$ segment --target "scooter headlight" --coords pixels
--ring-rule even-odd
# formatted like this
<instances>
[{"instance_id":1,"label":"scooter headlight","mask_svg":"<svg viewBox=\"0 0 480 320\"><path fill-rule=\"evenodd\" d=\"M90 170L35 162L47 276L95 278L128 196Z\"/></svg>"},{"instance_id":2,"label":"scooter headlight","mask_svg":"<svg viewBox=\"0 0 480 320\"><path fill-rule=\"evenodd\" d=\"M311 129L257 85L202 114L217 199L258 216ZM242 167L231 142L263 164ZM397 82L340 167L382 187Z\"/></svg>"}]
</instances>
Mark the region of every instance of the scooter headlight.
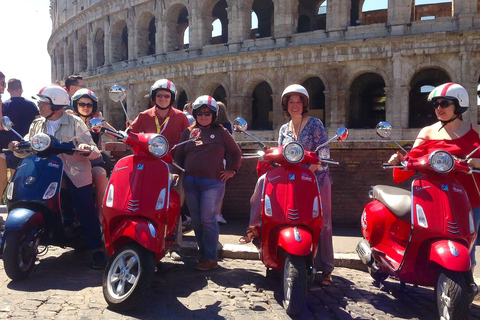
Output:
<instances>
[{"instance_id":1,"label":"scooter headlight","mask_svg":"<svg viewBox=\"0 0 480 320\"><path fill-rule=\"evenodd\" d=\"M163 157L168 151L169 146L167 141L166 138L161 135L156 135L149 140L148 144L148 148L151 153L155 156L159 158Z\"/></svg>"},{"instance_id":2,"label":"scooter headlight","mask_svg":"<svg viewBox=\"0 0 480 320\"><path fill-rule=\"evenodd\" d=\"M35 151L40 152L45 150L50 146L51 142L51 137L48 135L44 133L38 133L33 136L30 141L31 146Z\"/></svg>"},{"instance_id":3,"label":"scooter headlight","mask_svg":"<svg viewBox=\"0 0 480 320\"><path fill-rule=\"evenodd\" d=\"M304 148L297 142L290 142L286 144L285 144L283 148L283 155L286 160L292 163L298 163L302 161L304 157L305 153Z\"/></svg>"},{"instance_id":4,"label":"scooter headlight","mask_svg":"<svg viewBox=\"0 0 480 320\"><path fill-rule=\"evenodd\" d=\"M455 162L453 156L449 153L445 151L439 150L437 150L432 153L429 158L429 163L432 168L436 171L440 173L446 173L450 172L453 168Z\"/></svg>"}]
</instances>

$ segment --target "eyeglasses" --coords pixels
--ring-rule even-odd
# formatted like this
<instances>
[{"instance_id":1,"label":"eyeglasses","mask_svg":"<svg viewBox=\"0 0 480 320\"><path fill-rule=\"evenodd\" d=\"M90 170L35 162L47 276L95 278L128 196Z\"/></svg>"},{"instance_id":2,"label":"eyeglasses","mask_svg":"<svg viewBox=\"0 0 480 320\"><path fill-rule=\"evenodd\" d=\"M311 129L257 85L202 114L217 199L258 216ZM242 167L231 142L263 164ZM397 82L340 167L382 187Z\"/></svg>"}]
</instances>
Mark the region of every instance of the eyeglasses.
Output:
<instances>
[{"instance_id":1,"label":"eyeglasses","mask_svg":"<svg viewBox=\"0 0 480 320\"><path fill-rule=\"evenodd\" d=\"M434 109L436 109L440 106L443 109L448 107L449 106L454 104L454 102L445 100L444 100L440 102L438 101L434 101L433 104Z\"/></svg>"},{"instance_id":2,"label":"eyeglasses","mask_svg":"<svg viewBox=\"0 0 480 320\"><path fill-rule=\"evenodd\" d=\"M212 112L206 111L208 112L198 112L196 113L198 117L199 116L207 116L207 117L212 115Z\"/></svg>"},{"instance_id":3,"label":"eyeglasses","mask_svg":"<svg viewBox=\"0 0 480 320\"><path fill-rule=\"evenodd\" d=\"M93 108L93 104L91 103L85 103L79 102L78 105L80 107L84 107Z\"/></svg>"},{"instance_id":4,"label":"eyeglasses","mask_svg":"<svg viewBox=\"0 0 480 320\"><path fill-rule=\"evenodd\" d=\"M38 101L37 103L38 107L43 107L52 105L48 102L42 101Z\"/></svg>"},{"instance_id":5,"label":"eyeglasses","mask_svg":"<svg viewBox=\"0 0 480 320\"><path fill-rule=\"evenodd\" d=\"M167 94L163 94L160 93L156 94L156 97L160 98L163 97L167 99L171 97L171 95Z\"/></svg>"}]
</instances>

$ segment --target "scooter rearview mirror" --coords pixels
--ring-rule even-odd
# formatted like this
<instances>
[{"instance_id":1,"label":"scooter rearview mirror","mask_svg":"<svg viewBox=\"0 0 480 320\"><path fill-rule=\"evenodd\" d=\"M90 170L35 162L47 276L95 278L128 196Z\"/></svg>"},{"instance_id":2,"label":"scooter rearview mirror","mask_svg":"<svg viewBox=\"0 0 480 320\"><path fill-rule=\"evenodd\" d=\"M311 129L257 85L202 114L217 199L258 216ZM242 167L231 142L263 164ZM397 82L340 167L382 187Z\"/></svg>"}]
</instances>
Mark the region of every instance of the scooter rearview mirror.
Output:
<instances>
[{"instance_id":1,"label":"scooter rearview mirror","mask_svg":"<svg viewBox=\"0 0 480 320\"><path fill-rule=\"evenodd\" d=\"M119 85L114 85L110 88L109 93L109 98L115 102L123 101L122 102L126 99L126 90L123 86Z\"/></svg>"},{"instance_id":2,"label":"scooter rearview mirror","mask_svg":"<svg viewBox=\"0 0 480 320\"><path fill-rule=\"evenodd\" d=\"M348 129L345 127L341 127L337 129L336 133L337 137L337 140L341 142L347 139L348 135Z\"/></svg>"},{"instance_id":3,"label":"scooter rearview mirror","mask_svg":"<svg viewBox=\"0 0 480 320\"><path fill-rule=\"evenodd\" d=\"M195 128L190 132L189 139L194 140L198 140L201 136L201 129L199 128Z\"/></svg>"},{"instance_id":4,"label":"scooter rearview mirror","mask_svg":"<svg viewBox=\"0 0 480 320\"><path fill-rule=\"evenodd\" d=\"M380 137L384 138L388 138L394 142L406 155L408 153L398 142L394 140L391 136L392 127L391 124L385 121L382 121L378 123L376 127L376 132Z\"/></svg>"},{"instance_id":5,"label":"scooter rearview mirror","mask_svg":"<svg viewBox=\"0 0 480 320\"><path fill-rule=\"evenodd\" d=\"M376 130L377 135L378 135L383 138L390 138L390 134L392 130L392 128L391 124L385 121L382 121L378 123L375 130Z\"/></svg>"},{"instance_id":6,"label":"scooter rearview mirror","mask_svg":"<svg viewBox=\"0 0 480 320\"><path fill-rule=\"evenodd\" d=\"M244 119L239 117L235 119L233 123L234 131L239 132L243 132L247 130L248 126L247 121Z\"/></svg>"},{"instance_id":7,"label":"scooter rearview mirror","mask_svg":"<svg viewBox=\"0 0 480 320\"><path fill-rule=\"evenodd\" d=\"M126 90L123 86L119 85L114 85L110 88L109 93L109 98L115 102L120 102L128 123L131 123L130 119L126 110L124 103L123 103L126 98L127 95Z\"/></svg>"},{"instance_id":8,"label":"scooter rearview mirror","mask_svg":"<svg viewBox=\"0 0 480 320\"><path fill-rule=\"evenodd\" d=\"M101 119L97 118L92 118L89 122L90 126L93 131L97 132L99 131L103 121Z\"/></svg>"},{"instance_id":9,"label":"scooter rearview mirror","mask_svg":"<svg viewBox=\"0 0 480 320\"><path fill-rule=\"evenodd\" d=\"M1 124L4 129L4 130L9 131L11 130L13 126L13 122L7 116L3 116L1 119Z\"/></svg>"},{"instance_id":10,"label":"scooter rearview mirror","mask_svg":"<svg viewBox=\"0 0 480 320\"><path fill-rule=\"evenodd\" d=\"M22 141L23 139L23 137L17 132L13 129L13 123L8 116L3 116L0 121L1 124L5 131L11 131L15 133Z\"/></svg>"}]
</instances>

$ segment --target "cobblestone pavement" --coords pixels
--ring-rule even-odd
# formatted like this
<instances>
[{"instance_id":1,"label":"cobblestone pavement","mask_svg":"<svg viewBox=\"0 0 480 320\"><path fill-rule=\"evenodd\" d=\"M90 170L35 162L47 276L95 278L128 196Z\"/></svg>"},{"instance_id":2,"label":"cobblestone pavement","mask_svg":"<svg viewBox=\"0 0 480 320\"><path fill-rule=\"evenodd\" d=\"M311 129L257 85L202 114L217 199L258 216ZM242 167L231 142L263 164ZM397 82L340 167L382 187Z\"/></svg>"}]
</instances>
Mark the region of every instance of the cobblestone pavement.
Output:
<instances>
[{"instance_id":1,"label":"cobblestone pavement","mask_svg":"<svg viewBox=\"0 0 480 320\"><path fill-rule=\"evenodd\" d=\"M46 256L41 257L33 273L27 280L20 282L11 282L5 274L2 261L0 264L0 318L45 319L240 319L289 319L281 306L280 287L280 277L265 278L265 267L257 260L225 259L219 262L220 268L206 272L194 270L195 257L184 257L184 262L173 262L164 260L160 263L149 295L136 311L120 314L108 309L102 293L102 271L92 270L89 266L89 259L75 252L58 248L51 248ZM387 289L382 291L373 286L371 277L365 272L344 268L336 268L334 272L334 286L322 288L315 284L309 290L306 307L299 318L308 319L434 319L433 289L407 287L407 292L401 292L398 281L388 281ZM470 309L471 319L480 319L480 302L475 302Z\"/></svg>"}]
</instances>

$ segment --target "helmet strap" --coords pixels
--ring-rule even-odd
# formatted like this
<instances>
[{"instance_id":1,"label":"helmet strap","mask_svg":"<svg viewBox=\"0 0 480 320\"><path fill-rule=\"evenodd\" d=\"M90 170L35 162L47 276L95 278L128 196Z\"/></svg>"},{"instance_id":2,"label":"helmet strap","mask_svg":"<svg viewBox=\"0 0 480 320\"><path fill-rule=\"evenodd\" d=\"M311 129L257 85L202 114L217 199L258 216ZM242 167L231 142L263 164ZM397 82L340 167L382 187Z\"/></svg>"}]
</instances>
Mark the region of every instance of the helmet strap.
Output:
<instances>
[{"instance_id":1,"label":"helmet strap","mask_svg":"<svg viewBox=\"0 0 480 320\"><path fill-rule=\"evenodd\" d=\"M52 110L51 114L46 117L45 119L47 120L53 116L55 114L56 110Z\"/></svg>"},{"instance_id":2,"label":"helmet strap","mask_svg":"<svg viewBox=\"0 0 480 320\"><path fill-rule=\"evenodd\" d=\"M171 108L172 105L167 106L169 107L163 108L161 107L156 104L155 103L156 107L157 108L161 110L169 110L167 109Z\"/></svg>"},{"instance_id":3,"label":"helmet strap","mask_svg":"<svg viewBox=\"0 0 480 320\"><path fill-rule=\"evenodd\" d=\"M443 128L448 124L454 121L458 118L458 115L455 115L454 117L447 121L439 121L443 124L442 125L438 131L439 131Z\"/></svg>"}]
</instances>

